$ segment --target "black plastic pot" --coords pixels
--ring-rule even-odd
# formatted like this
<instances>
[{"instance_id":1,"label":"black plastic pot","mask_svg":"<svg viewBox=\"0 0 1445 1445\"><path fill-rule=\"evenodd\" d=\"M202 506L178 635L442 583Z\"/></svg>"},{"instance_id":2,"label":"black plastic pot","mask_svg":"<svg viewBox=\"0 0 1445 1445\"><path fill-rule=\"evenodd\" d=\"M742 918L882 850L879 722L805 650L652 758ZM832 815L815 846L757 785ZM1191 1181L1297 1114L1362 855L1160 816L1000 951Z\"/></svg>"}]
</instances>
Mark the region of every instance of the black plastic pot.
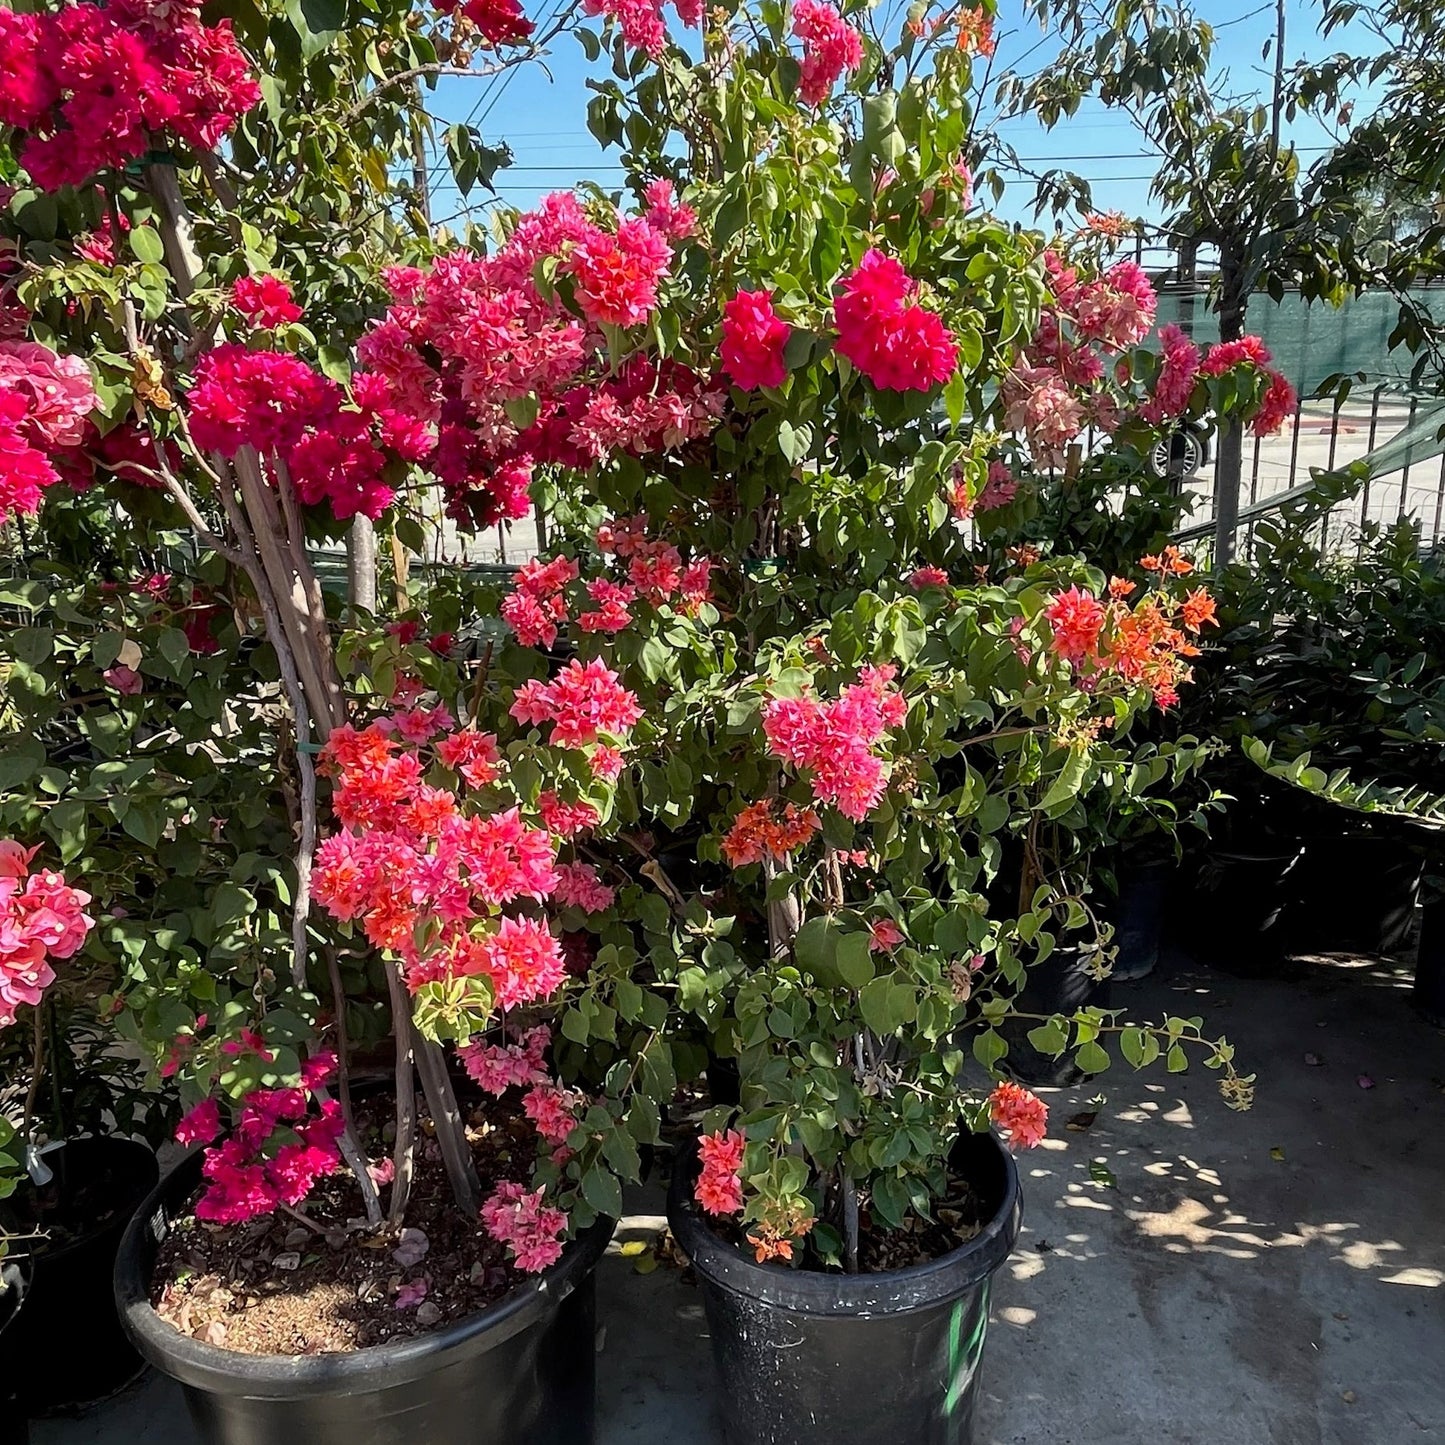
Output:
<instances>
[{"instance_id":1,"label":"black plastic pot","mask_svg":"<svg viewBox=\"0 0 1445 1445\"><path fill-rule=\"evenodd\" d=\"M16 1246L21 1250L32 1248L33 1278L25 1305L5 1338L5 1374L12 1373L21 1402L32 1416L99 1402L123 1388L141 1372L144 1363L128 1341L117 1317L110 1286L119 1244L136 1204L154 1187L159 1173L154 1153L144 1144L124 1138L89 1137L74 1139L44 1156L64 1201L56 1217L70 1216L68 1239L53 1228L50 1239ZM97 1223L77 1224L76 1215L101 1213ZM27 1199L20 1206L28 1220L32 1203ZM46 1215L39 1215L40 1227L46 1227Z\"/></svg>"},{"instance_id":2,"label":"black plastic pot","mask_svg":"<svg viewBox=\"0 0 1445 1445\"><path fill-rule=\"evenodd\" d=\"M28 1258L6 1257L0 1264L0 1359L9 1359L5 1352L6 1331L15 1321L30 1287L32 1271ZM18 1382L12 1370L0 1368L0 1445L27 1445L29 1438L28 1419L18 1395Z\"/></svg>"},{"instance_id":3,"label":"black plastic pot","mask_svg":"<svg viewBox=\"0 0 1445 1445\"><path fill-rule=\"evenodd\" d=\"M1084 1006L1109 1007L1110 979L1097 980L1084 966L1076 948L1056 949L1040 963L1029 966L1025 984L1014 1005L1019 1012L1032 1015L1072 1014ZM1010 1047L998 1066L1012 1078L1027 1085L1066 1087L1085 1077L1068 1053L1057 1058L1040 1052L1029 1041L1026 1034L1038 1025L1038 1018L1009 1018L999 1026L999 1032Z\"/></svg>"},{"instance_id":4,"label":"black plastic pot","mask_svg":"<svg viewBox=\"0 0 1445 1445\"><path fill-rule=\"evenodd\" d=\"M1233 973L1253 973L1280 959L1292 942L1287 922L1295 899L1294 884L1303 849L1297 844L1267 844L1258 851L1213 850L1202 859L1192 886L1180 900L1178 923L1179 943L1199 962Z\"/></svg>"},{"instance_id":5,"label":"black plastic pot","mask_svg":"<svg viewBox=\"0 0 1445 1445\"><path fill-rule=\"evenodd\" d=\"M1153 973L1159 961L1167 896L1172 869L1164 862L1131 864L1127 862L1120 865L1118 873L1118 895L1110 910L1114 920L1117 954L1110 977L1123 981L1141 979Z\"/></svg>"},{"instance_id":6,"label":"black plastic pot","mask_svg":"<svg viewBox=\"0 0 1445 1445\"><path fill-rule=\"evenodd\" d=\"M1438 1026L1445 1026L1445 898L1434 898L1422 908L1418 955L1413 990L1413 1001L1430 1021Z\"/></svg>"},{"instance_id":7,"label":"black plastic pot","mask_svg":"<svg viewBox=\"0 0 1445 1445\"><path fill-rule=\"evenodd\" d=\"M679 1161L669 1192L668 1215L671 1231L698 1274L712 1342L727 1440L734 1445L970 1445L992 1277L1007 1259L1018 1234L1021 1208L1018 1177L1011 1155L990 1135L962 1138L955 1161L991 1207L989 1222L975 1239L938 1260L894 1272L842 1275L761 1264L711 1231L691 1198L696 1156Z\"/></svg>"},{"instance_id":8,"label":"black plastic pot","mask_svg":"<svg viewBox=\"0 0 1445 1445\"><path fill-rule=\"evenodd\" d=\"M590 1445L594 1438L595 1350L595 1269L613 1232L614 1221L602 1219L569 1246L558 1263L484 1312L428 1336L353 1352L296 1357L247 1355L189 1339L159 1318L149 1303L150 1278L159 1243L200 1182L198 1153L181 1162L146 1199L125 1234L115 1271L115 1300L129 1335L150 1363L181 1383L202 1445Z\"/></svg>"},{"instance_id":9,"label":"black plastic pot","mask_svg":"<svg viewBox=\"0 0 1445 1445\"><path fill-rule=\"evenodd\" d=\"M1423 866L1422 857L1403 840L1380 834L1349 833L1308 837L1294 877L1293 900L1287 918L1292 946L1302 952L1349 952L1395 956L1406 952L1413 932Z\"/></svg>"}]
</instances>

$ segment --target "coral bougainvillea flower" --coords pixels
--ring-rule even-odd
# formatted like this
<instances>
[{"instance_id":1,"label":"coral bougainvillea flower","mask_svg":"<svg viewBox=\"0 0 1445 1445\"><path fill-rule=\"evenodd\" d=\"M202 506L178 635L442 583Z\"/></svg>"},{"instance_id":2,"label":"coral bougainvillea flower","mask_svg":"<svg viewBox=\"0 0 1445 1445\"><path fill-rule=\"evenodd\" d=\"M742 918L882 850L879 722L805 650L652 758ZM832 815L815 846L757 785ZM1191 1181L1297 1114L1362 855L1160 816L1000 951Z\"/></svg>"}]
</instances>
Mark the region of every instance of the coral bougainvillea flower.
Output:
<instances>
[{"instance_id":1,"label":"coral bougainvillea flower","mask_svg":"<svg viewBox=\"0 0 1445 1445\"><path fill-rule=\"evenodd\" d=\"M994 1124L1007 1133L1009 1145L1014 1148L1032 1148L1042 1142L1047 1131L1048 1109L1046 1104L1029 1090L1015 1083L1006 1081L998 1084L989 1097L990 1115Z\"/></svg>"},{"instance_id":2,"label":"coral bougainvillea flower","mask_svg":"<svg viewBox=\"0 0 1445 1445\"><path fill-rule=\"evenodd\" d=\"M699 1143L700 1172L694 1188L694 1196L701 1207L708 1212L717 1215L733 1214L742 1208L743 1198L740 1174L744 1155L745 1141L743 1134L736 1130L701 1136Z\"/></svg>"}]
</instances>

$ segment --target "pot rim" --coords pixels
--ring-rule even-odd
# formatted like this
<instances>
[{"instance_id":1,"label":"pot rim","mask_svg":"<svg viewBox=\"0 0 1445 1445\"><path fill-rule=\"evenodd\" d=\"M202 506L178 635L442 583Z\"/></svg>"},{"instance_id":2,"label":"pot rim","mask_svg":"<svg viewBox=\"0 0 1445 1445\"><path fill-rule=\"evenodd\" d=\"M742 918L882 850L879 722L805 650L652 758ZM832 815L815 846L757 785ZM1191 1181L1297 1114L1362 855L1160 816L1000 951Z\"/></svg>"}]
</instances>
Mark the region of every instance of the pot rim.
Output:
<instances>
[{"instance_id":1,"label":"pot rim","mask_svg":"<svg viewBox=\"0 0 1445 1445\"><path fill-rule=\"evenodd\" d=\"M197 1147L164 1176L133 1215L120 1244L114 1280L116 1306L128 1338L151 1364L187 1387L218 1395L276 1399L379 1392L423 1377L443 1367L481 1355L520 1332L575 1291L595 1268L615 1230L616 1221L604 1216L566 1245L561 1260L484 1310L446 1328L410 1339L352 1350L298 1356L249 1354L212 1345L188 1337L157 1315L148 1298L155 1249L173 1212L192 1192L200 1178L201 1150Z\"/></svg>"},{"instance_id":2,"label":"pot rim","mask_svg":"<svg viewBox=\"0 0 1445 1445\"><path fill-rule=\"evenodd\" d=\"M668 1221L675 1238L699 1274L709 1282L780 1309L808 1315L838 1316L899 1314L930 1307L957 1297L998 1271L1010 1254L1020 1231L1022 1206L1019 1176L1014 1158L992 1130L986 1133L960 1135L959 1144L992 1152L1003 1175L1002 1195L994 1214L976 1236L943 1256L898 1270L854 1275L799 1270L755 1261L745 1251L721 1239L705 1222L689 1188L696 1169L695 1140L675 1161L668 1199Z\"/></svg>"},{"instance_id":3,"label":"pot rim","mask_svg":"<svg viewBox=\"0 0 1445 1445\"><path fill-rule=\"evenodd\" d=\"M153 1148L141 1138L116 1134L87 1134L65 1139L65 1149L77 1149L76 1156L95 1155L128 1156L136 1162L144 1161L142 1172L148 1180L130 1196L144 1200L154 1188L160 1177L159 1163ZM91 1247L99 1240L116 1237L127 1227L130 1214L119 1212L98 1225L94 1225L52 1249L45 1238L32 1239L28 1247L13 1247L9 1259L27 1259L50 1270L76 1253Z\"/></svg>"}]
</instances>

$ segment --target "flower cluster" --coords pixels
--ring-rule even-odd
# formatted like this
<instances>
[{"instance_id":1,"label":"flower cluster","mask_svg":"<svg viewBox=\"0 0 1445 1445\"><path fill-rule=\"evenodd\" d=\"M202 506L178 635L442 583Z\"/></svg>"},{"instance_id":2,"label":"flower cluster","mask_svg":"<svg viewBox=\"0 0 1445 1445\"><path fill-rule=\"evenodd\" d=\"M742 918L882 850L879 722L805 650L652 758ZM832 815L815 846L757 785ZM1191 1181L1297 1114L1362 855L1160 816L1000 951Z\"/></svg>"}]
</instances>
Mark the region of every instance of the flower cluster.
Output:
<instances>
[{"instance_id":1,"label":"flower cluster","mask_svg":"<svg viewBox=\"0 0 1445 1445\"><path fill-rule=\"evenodd\" d=\"M703 1209L715 1215L729 1215L739 1211L743 1204L741 1172L745 1146L744 1135L735 1129L701 1136L698 1147L700 1170L694 1189L694 1197Z\"/></svg>"},{"instance_id":2,"label":"flower cluster","mask_svg":"<svg viewBox=\"0 0 1445 1445\"><path fill-rule=\"evenodd\" d=\"M8 839L0 841L0 1028L14 1024L20 1005L35 1005L56 976L50 962L68 959L78 951L93 926L93 919L83 911L91 899L89 894L68 885L60 873L45 869L30 874L29 867L37 850Z\"/></svg>"},{"instance_id":3,"label":"flower cluster","mask_svg":"<svg viewBox=\"0 0 1445 1445\"><path fill-rule=\"evenodd\" d=\"M275 480L282 465L303 504L327 503L338 521L360 514L376 519L390 505L395 493L385 476L394 456L418 461L432 443L428 434L382 396L358 386L350 403L341 387L296 356L227 343L206 352L197 365L190 397L191 429L199 446L232 458L245 445L261 453Z\"/></svg>"},{"instance_id":4,"label":"flower cluster","mask_svg":"<svg viewBox=\"0 0 1445 1445\"><path fill-rule=\"evenodd\" d=\"M1215 623L1215 603L1204 588L1197 588L1180 598L1160 588L1148 591L1134 604L1128 600L1137 589L1133 582L1117 578L1111 580L1107 602L1076 586L1053 594L1044 614L1051 628L1050 652L1073 667L1084 687L1095 689L1107 675L1148 689L1159 706L1167 708L1178 701L1178 686L1192 675L1187 659L1199 655L1194 641L1205 627ZM1144 558L1144 570L1183 576L1193 567L1171 547L1162 558Z\"/></svg>"},{"instance_id":5,"label":"flower cluster","mask_svg":"<svg viewBox=\"0 0 1445 1445\"><path fill-rule=\"evenodd\" d=\"M546 1082L548 1078L545 1058L551 1039L550 1030L543 1024L526 1031L516 1042L490 1045L479 1037L458 1048L458 1055L469 1077L487 1093L500 1096L510 1088L529 1088Z\"/></svg>"},{"instance_id":6,"label":"flower cluster","mask_svg":"<svg viewBox=\"0 0 1445 1445\"><path fill-rule=\"evenodd\" d=\"M509 715L528 726L552 723L551 744L561 747L582 747L605 737L622 740L643 715L636 696L621 684L616 673L598 658L584 664L573 658L550 682L528 681L518 688Z\"/></svg>"},{"instance_id":7,"label":"flower cluster","mask_svg":"<svg viewBox=\"0 0 1445 1445\"><path fill-rule=\"evenodd\" d=\"M745 390L781 385L787 374L784 352L791 330L773 309L771 289L740 291L724 305L720 353L724 369L735 384Z\"/></svg>"},{"instance_id":8,"label":"flower cluster","mask_svg":"<svg viewBox=\"0 0 1445 1445\"><path fill-rule=\"evenodd\" d=\"M1180 416L1189 404L1199 369L1200 356L1197 348L1179 327L1171 323L1161 328L1159 334L1159 367L1151 395L1140 408L1140 416L1149 424L1158 425Z\"/></svg>"},{"instance_id":9,"label":"flower cluster","mask_svg":"<svg viewBox=\"0 0 1445 1445\"><path fill-rule=\"evenodd\" d=\"M451 721L440 708L428 714L398 714L359 731L345 726L332 732L322 758L323 769L336 780L332 806L342 827L318 848L314 888L318 902L340 921L357 921L373 946L396 953L412 991L437 980L484 979L490 1004L506 1009L545 998L561 984L566 969L557 937L542 919L495 915L505 906L522 899L545 901L558 884L556 837L523 821L519 807L484 814L465 811L457 794L426 782L419 743L404 742L404 734L422 739ZM455 732L435 743L436 757L493 768L496 738L478 734L462 748L449 743Z\"/></svg>"},{"instance_id":10,"label":"flower cluster","mask_svg":"<svg viewBox=\"0 0 1445 1445\"><path fill-rule=\"evenodd\" d=\"M902 725L908 708L905 698L891 685L896 670L890 666L863 668L856 683L846 686L837 699L825 702L811 696L769 699L763 710L763 728L771 752L780 759L809 774L815 802L834 805L848 818L861 822L877 804L887 786L887 760L875 750L886 734Z\"/></svg>"},{"instance_id":11,"label":"flower cluster","mask_svg":"<svg viewBox=\"0 0 1445 1445\"><path fill-rule=\"evenodd\" d=\"M508 1181L498 1185L490 1197L482 1204L480 1214L482 1224L493 1238L511 1250L517 1267L526 1272L540 1272L560 1259L567 1223L566 1216L560 1209L544 1204L545 1190L530 1191L520 1184Z\"/></svg>"},{"instance_id":12,"label":"flower cluster","mask_svg":"<svg viewBox=\"0 0 1445 1445\"><path fill-rule=\"evenodd\" d=\"M993 18L980 6L960 8L955 17L957 29L957 48L966 54L976 54L985 59L992 57L996 50Z\"/></svg>"},{"instance_id":13,"label":"flower cluster","mask_svg":"<svg viewBox=\"0 0 1445 1445\"><path fill-rule=\"evenodd\" d=\"M1032 1148L1042 1142L1047 1132L1048 1106L1029 1090L1015 1083L1006 1081L998 1084L988 1098L990 1116L994 1125L1007 1133L1009 1145L1014 1148Z\"/></svg>"},{"instance_id":14,"label":"flower cluster","mask_svg":"<svg viewBox=\"0 0 1445 1445\"><path fill-rule=\"evenodd\" d=\"M231 296L233 306L255 326L267 329L273 329L299 321L303 313L295 303L290 286L282 279L274 275L266 274L259 277L248 276L240 278L233 284Z\"/></svg>"},{"instance_id":15,"label":"flower cluster","mask_svg":"<svg viewBox=\"0 0 1445 1445\"><path fill-rule=\"evenodd\" d=\"M489 257L460 252L441 256L429 272L398 272L392 277L394 304L357 346L362 367L352 385L375 407L382 401L434 435L433 447L420 458L442 486L455 521L478 526L525 515L532 469L544 463L586 469L615 454L639 455L674 449L711 431L726 399L724 389L686 367L635 353L615 367L608 357L607 331L640 326L653 318L673 259L673 242L691 230L696 220L665 185L649 187L647 215L594 219L570 193L553 195L518 220L506 242ZM565 285L542 284L538 277L545 268Z\"/></svg>"},{"instance_id":16,"label":"flower cluster","mask_svg":"<svg viewBox=\"0 0 1445 1445\"><path fill-rule=\"evenodd\" d=\"M958 348L941 317L911 299L917 286L896 260L870 248L856 269L841 282L835 303L836 349L875 385L883 389L927 391L949 379L958 367Z\"/></svg>"},{"instance_id":17,"label":"flower cluster","mask_svg":"<svg viewBox=\"0 0 1445 1445\"><path fill-rule=\"evenodd\" d=\"M197 150L212 151L245 113L260 101L260 90L226 20L210 26L201 22L199 4L186 0L159 6L140 0L115 0L107 5L67 4L52 12L0 11L0 123L28 133L17 157L36 184L45 190L82 183L101 170L121 167L144 154L159 137L171 137Z\"/></svg>"},{"instance_id":18,"label":"flower cluster","mask_svg":"<svg viewBox=\"0 0 1445 1445\"><path fill-rule=\"evenodd\" d=\"M19 340L0 340L0 521L17 514L32 515L38 510L43 490L61 479L56 463L75 453L87 438L89 413L98 405L88 366L78 357L59 355L41 344Z\"/></svg>"},{"instance_id":19,"label":"flower cluster","mask_svg":"<svg viewBox=\"0 0 1445 1445\"><path fill-rule=\"evenodd\" d=\"M806 104L817 106L827 100L841 74L857 72L863 61L862 34L845 21L837 8L823 0L795 0L792 11L792 32L802 43L803 51L799 87L799 93Z\"/></svg>"},{"instance_id":20,"label":"flower cluster","mask_svg":"<svg viewBox=\"0 0 1445 1445\"><path fill-rule=\"evenodd\" d=\"M433 0L435 8L442 14L463 16L488 45L498 46L524 43L532 34L534 27L532 21L526 17L515 0Z\"/></svg>"},{"instance_id":21,"label":"flower cluster","mask_svg":"<svg viewBox=\"0 0 1445 1445\"><path fill-rule=\"evenodd\" d=\"M988 463L983 489L975 495L971 493L967 476L963 467L957 468L947 490L946 497L952 516L959 521L966 521L974 516L1009 505L1016 497L1019 485L1008 466L1001 461L994 459Z\"/></svg>"},{"instance_id":22,"label":"flower cluster","mask_svg":"<svg viewBox=\"0 0 1445 1445\"><path fill-rule=\"evenodd\" d=\"M799 808L796 804L776 799L764 799L748 805L741 811L721 843L722 852L732 867L739 868L768 859L782 863L793 850L803 846L822 826L815 810Z\"/></svg>"},{"instance_id":23,"label":"flower cluster","mask_svg":"<svg viewBox=\"0 0 1445 1445\"><path fill-rule=\"evenodd\" d=\"M317 1180L341 1168L339 1142L344 1126L339 1102L314 1098L335 1070L335 1055L321 1052L303 1063L300 1083L297 1087L255 1090L243 1098L227 1138L215 1144L223 1125L216 1099L204 1099L179 1122L175 1138L184 1145L207 1144L201 1171L207 1184L195 1207L196 1218L218 1224L236 1224L275 1211L280 1204L295 1208L307 1197Z\"/></svg>"},{"instance_id":24,"label":"flower cluster","mask_svg":"<svg viewBox=\"0 0 1445 1445\"><path fill-rule=\"evenodd\" d=\"M584 0L583 11L588 15L609 17L617 23L625 44L642 51L654 60L659 58L666 46L667 32L662 0ZM702 0L671 0L683 25L698 29L702 24L703 7Z\"/></svg>"},{"instance_id":25,"label":"flower cluster","mask_svg":"<svg viewBox=\"0 0 1445 1445\"><path fill-rule=\"evenodd\" d=\"M1299 401L1291 383L1273 366L1271 353L1259 337L1246 336L1235 341L1217 343L1209 348L1198 367L1200 373L1206 376L1221 376L1237 369L1247 369L1262 374L1266 383L1264 393L1250 427L1256 436L1268 436L1279 432L1294 412Z\"/></svg>"},{"instance_id":26,"label":"flower cluster","mask_svg":"<svg viewBox=\"0 0 1445 1445\"><path fill-rule=\"evenodd\" d=\"M1106 360L1140 343L1150 333L1157 308L1156 294L1142 269L1133 261L1121 261L1098 276L1086 277L1052 249L1044 257L1053 300L1042 316L1037 333L1005 380L1006 426L1023 435L1037 466L1061 466L1067 446L1092 425L1108 436L1116 430L1123 418L1117 398L1104 382L1107 374Z\"/></svg>"},{"instance_id":27,"label":"flower cluster","mask_svg":"<svg viewBox=\"0 0 1445 1445\"><path fill-rule=\"evenodd\" d=\"M634 619L630 609L639 597L655 606L670 602L686 615L695 615L710 596L711 559L699 558L685 564L677 547L660 539L647 537L645 518L626 518L603 524L598 533L599 549L605 554L613 554L626 563L626 582L600 577L588 581L582 589L593 607L578 612L575 620L583 632L614 634L626 629ZM557 642L560 626L573 619L565 590L581 576L578 564L565 556L549 560L531 559L513 575L513 591L502 600L500 611L524 646L551 647Z\"/></svg>"},{"instance_id":28,"label":"flower cluster","mask_svg":"<svg viewBox=\"0 0 1445 1445\"><path fill-rule=\"evenodd\" d=\"M544 564L534 557L513 575L513 591L502 600L501 615L512 627L521 645L551 647L557 642L558 623L567 621L569 614L563 593L566 586L579 576L578 564L565 556Z\"/></svg>"}]
</instances>

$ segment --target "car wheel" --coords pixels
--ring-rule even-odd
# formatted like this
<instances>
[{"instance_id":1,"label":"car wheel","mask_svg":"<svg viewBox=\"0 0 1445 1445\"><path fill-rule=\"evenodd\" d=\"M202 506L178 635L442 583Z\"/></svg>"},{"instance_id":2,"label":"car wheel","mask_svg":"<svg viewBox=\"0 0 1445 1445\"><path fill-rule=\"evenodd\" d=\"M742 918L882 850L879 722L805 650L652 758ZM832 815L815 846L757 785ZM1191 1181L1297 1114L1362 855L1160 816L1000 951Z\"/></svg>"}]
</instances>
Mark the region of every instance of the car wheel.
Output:
<instances>
[{"instance_id":1,"label":"car wheel","mask_svg":"<svg viewBox=\"0 0 1445 1445\"><path fill-rule=\"evenodd\" d=\"M1200 472L1206 464L1207 457L1203 440L1190 428L1181 428L1157 442L1150 455L1150 467L1156 477L1163 479L1193 476Z\"/></svg>"}]
</instances>

